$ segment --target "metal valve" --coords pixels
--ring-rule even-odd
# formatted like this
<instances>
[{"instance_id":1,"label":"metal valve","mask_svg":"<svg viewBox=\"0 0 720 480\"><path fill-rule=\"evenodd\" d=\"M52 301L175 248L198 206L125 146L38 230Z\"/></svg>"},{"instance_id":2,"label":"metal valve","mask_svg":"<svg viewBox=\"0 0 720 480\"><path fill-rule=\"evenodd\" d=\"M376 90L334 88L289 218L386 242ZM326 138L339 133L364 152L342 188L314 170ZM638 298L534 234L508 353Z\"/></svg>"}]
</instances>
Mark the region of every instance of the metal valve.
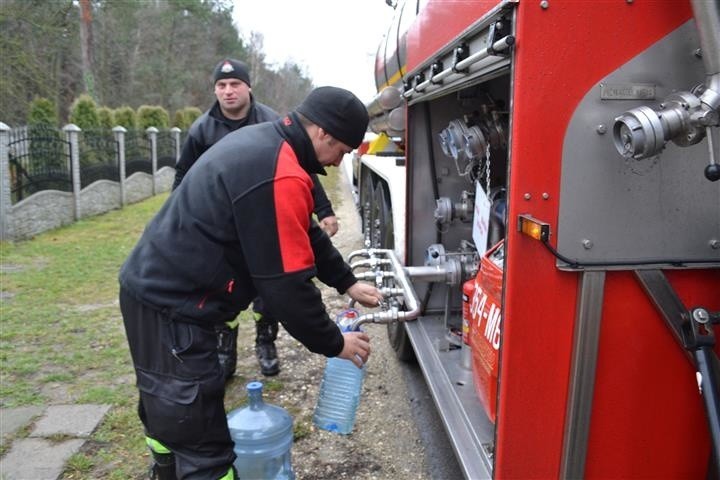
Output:
<instances>
[{"instance_id":1,"label":"metal valve","mask_svg":"<svg viewBox=\"0 0 720 480\"><path fill-rule=\"evenodd\" d=\"M705 136L705 126L700 122L708 116L701 107L701 103L697 96L689 92L680 92L669 96L657 110L644 105L628 111L615 119L614 132L614 139L616 148L620 154L627 158L642 159L658 155L664 148L666 143L671 140L679 146L689 146L700 142Z\"/></svg>"},{"instance_id":2,"label":"metal valve","mask_svg":"<svg viewBox=\"0 0 720 480\"><path fill-rule=\"evenodd\" d=\"M681 92L670 95L657 109L643 106L630 110L615 119L614 130L614 140L617 151L626 158L643 159L658 155L664 148L667 142L672 140L677 146L685 147L699 143L707 136L710 150L710 163L705 169L705 177L712 182L720 179L720 168L715 157L713 135L713 127L717 128L720 123L718 109L708 108L707 99L709 90L699 97L695 93L703 92L703 87L699 87L692 92Z\"/></svg>"},{"instance_id":3,"label":"metal valve","mask_svg":"<svg viewBox=\"0 0 720 480\"><path fill-rule=\"evenodd\" d=\"M473 221L474 205L474 195L472 192L462 191L460 202L454 204L450 198L446 197L441 197L436 200L436 208L434 212L434 219L441 225L446 225L456 219L466 223Z\"/></svg>"}]
</instances>

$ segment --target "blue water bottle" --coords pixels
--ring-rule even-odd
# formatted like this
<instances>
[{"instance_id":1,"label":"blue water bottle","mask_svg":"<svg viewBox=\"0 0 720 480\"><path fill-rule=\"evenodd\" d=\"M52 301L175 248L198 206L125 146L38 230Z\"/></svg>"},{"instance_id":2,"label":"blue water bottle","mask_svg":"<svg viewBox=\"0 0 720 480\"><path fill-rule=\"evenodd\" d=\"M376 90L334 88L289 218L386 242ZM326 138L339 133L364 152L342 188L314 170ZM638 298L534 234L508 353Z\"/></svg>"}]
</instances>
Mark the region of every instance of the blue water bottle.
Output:
<instances>
[{"instance_id":1,"label":"blue water bottle","mask_svg":"<svg viewBox=\"0 0 720 480\"><path fill-rule=\"evenodd\" d=\"M248 402L246 406L231 411L227 417L231 438L235 444L234 451L237 456L234 465L241 479L273 480L294 480L295 476L291 466L291 448L293 440L293 419L282 407L264 403L262 396L262 383L255 381L247 384Z\"/></svg>"},{"instance_id":2,"label":"blue water bottle","mask_svg":"<svg viewBox=\"0 0 720 480\"><path fill-rule=\"evenodd\" d=\"M366 367L359 368L349 360L334 357L326 359L327 361L313 418L314 424L322 429L342 434L350 434L354 426L357 408L359 404L363 381L366 371ZM339 313L335 319L342 332L352 331L352 323L360 316L356 309L348 309Z\"/></svg>"}]
</instances>

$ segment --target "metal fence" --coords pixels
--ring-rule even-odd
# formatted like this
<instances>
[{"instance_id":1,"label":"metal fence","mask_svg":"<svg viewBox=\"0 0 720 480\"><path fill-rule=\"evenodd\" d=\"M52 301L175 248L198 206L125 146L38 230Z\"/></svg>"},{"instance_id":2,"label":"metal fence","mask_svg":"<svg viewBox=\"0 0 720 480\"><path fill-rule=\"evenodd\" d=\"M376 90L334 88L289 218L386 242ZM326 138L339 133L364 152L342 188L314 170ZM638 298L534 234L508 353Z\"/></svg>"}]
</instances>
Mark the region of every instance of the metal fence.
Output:
<instances>
[{"instance_id":1,"label":"metal fence","mask_svg":"<svg viewBox=\"0 0 720 480\"><path fill-rule=\"evenodd\" d=\"M30 126L11 131L8 144L9 170L12 202L15 203L37 192L49 189L72 192L72 176L70 164L69 142L63 139L63 135L57 129L39 126Z\"/></svg>"},{"instance_id":2,"label":"metal fence","mask_svg":"<svg viewBox=\"0 0 720 480\"><path fill-rule=\"evenodd\" d=\"M33 194L44 190L73 191L73 175L71 165L70 143L64 130L43 126L31 126L10 129L8 146L11 201L13 205ZM120 181L120 149L115 131L106 129L87 129L78 131L78 145L80 166L79 173L80 187L84 188L99 180ZM179 129L160 131L152 127L147 130L128 130L124 131L125 171L126 177L138 172L153 174L152 149L153 137L156 137L156 169L164 167L174 167L179 154L179 147L182 134Z\"/></svg>"},{"instance_id":3,"label":"metal fence","mask_svg":"<svg viewBox=\"0 0 720 480\"><path fill-rule=\"evenodd\" d=\"M120 182L119 151L118 142L111 130L104 129L86 130L81 131L79 140L80 160L80 172L81 188L85 188L95 182L103 179Z\"/></svg>"},{"instance_id":4,"label":"metal fence","mask_svg":"<svg viewBox=\"0 0 720 480\"><path fill-rule=\"evenodd\" d=\"M137 172L152 173L151 144L144 132L137 130L128 130L125 135L126 176Z\"/></svg>"},{"instance_id":5,"label":"metal fence","mask_svg":"<svg viewBox=\"0 0 720 480\"><path fill-rule=\"evenodd\" d=\"M153 127L140 131L116 127L112 129L82 130L71 123L60 129L33 126L12 129L0 121L0 239L20 239L82 218L126 205L171 188L174 172L173 168L179 155L182 132L177 128L161 131Z\"/></svg>"},{"instance_id":6,"label":"metal fence","mask_svg":"<svg viewBox=\"0 0 720 480\"><path fill-rule=\"evenodd\" d=\"M168 166L174 168L178 154L176 151L176 137L171 131L166 131L157 133L157 168Z\"/></svg>"}]
</instances>

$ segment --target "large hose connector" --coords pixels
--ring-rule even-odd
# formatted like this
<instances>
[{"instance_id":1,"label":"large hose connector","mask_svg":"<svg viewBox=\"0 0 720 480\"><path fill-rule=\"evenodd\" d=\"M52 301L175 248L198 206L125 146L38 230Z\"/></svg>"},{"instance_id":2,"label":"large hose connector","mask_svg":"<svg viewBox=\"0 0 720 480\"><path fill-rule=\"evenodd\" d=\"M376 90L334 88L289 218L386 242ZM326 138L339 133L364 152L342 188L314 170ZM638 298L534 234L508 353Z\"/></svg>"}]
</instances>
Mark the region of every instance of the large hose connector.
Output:
<instances>
[{"instance_id":1,"label":"large hose connector","mask_svg":"<svg viewBox=\"0 0 720 480\"><path fill-rule=\"evenodd\" d=\"M671 95L656 109L646 106L637 107L626 112L615 119L614 132L614 139L616 148L621 155L627 158L642 159L658 155L664 148L668 141L672 141L678 145L684 147L696 144L705 138L705 123L712 120L713 111L703 108L703 104L697 96L689 92L680 92Z\"/></svg>"},{"instance_id":2,"label":"large hose connector","mask_svg":"<svg viewBox=\"0 0 720 480\"><path fill-rule=\"evenodd\" d=\"M689 92L680 92L670 95L655 109L645 105L628 111L616 118L613 130L616 150L625 158L642 159L653 157L661 152L669 140L679 146L684 147L700 143L707 135L710 154L710 161L705 171L706 178L712 181L720 180L720 165L713 147L715 132L712 130L720 125L720 1L691 0L692 9L698 31L703 62L706 74L705 83Z\"/></svg>"}]
</instances>

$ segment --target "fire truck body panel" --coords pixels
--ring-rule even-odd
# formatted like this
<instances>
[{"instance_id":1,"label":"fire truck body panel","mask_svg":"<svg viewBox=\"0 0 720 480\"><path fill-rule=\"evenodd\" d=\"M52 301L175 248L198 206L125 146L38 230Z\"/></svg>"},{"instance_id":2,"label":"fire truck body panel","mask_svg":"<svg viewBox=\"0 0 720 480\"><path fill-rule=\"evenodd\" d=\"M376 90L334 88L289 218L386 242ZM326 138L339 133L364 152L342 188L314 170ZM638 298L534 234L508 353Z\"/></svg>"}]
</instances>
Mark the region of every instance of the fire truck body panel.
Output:
<instances>
[{"instance_id":1,"label":"fire truck body panel","mask_svg":"<svg viewBox=\"0 0 720 480\"><path fill-rule=\"evenodd\" d=\"M473 25L481 20L483 16L505 4L516 3L516 0L498 2L497 0L479 0L467 2L457 2L452 8L448 8L447 2L442 0L426 0L420 2L420 9L414 22L408 33L407 44L407 71L411 73L425 65L428 59L436 56L441 51L462 37L464 32L473 29ZM440 24L443 28L437 28Z\"/></svg>"},{"instance_id":2,"label":"fire truck body panel","mask_svg":"<svg viewBox=\"0 0 720 480\"><path fill-rule=\"evenodd\" d=\"M693 366L663 323L657 319L656 311L632 274L628 272L610 272L606 280L602 319L600 324L598 358L591 417L588 455L585 473L587 478L627 477L704 478L708 466L710 447L706 423ZM717 298L720 285L720 271L705 276L702 284L698 284L698 271L667 272L675 289L683 295L686 305L704 304L718 306Z\"/></svg>"},{"instance_id":3,"label":"fire truck body panel","mask_svg":"<svg viewBox=\"0 0 720 480\"><path fill-rule=\"evenodd\" d=\"M584 262L600 261L605 263L630 259L641 261L657 258L673 258L712 262L713 253L709 242L720 230L720 212L712 207L720 204L720 188L696 173L704 168L708 151L706 142L684 147L669 143L661 156L640 161L617 162L617 153L613 144L606 139L612 134L612 121L619 111L640 106L655 98L668 98L673 92L704 83L703 61L692 53L697 47L697 31L693 21L688 21L658 40L627 62L593 83L578 103L564 131L561 197L558 225L558 251ZM643 228L627 228L643 218L663 218L663 222L642 222ZM696 222L697 215L707 211L706 222Z\"/></svg>"},{"instance_id":4,"label":"fire truck body panel","mask_svg":"<svg viewBox=\"0 0 720 480\"><path fill-rule=\"evenodd\" d=\"M399 351L411 344L467 478L703 478L713 469L711 431L718 426L705 390L699 395L696 350L691 356L685 330L696 306L720 312L720 189L701 170L718 155L709 149L716 123L699 132L697 118L713 108L711 59L698 56L699 40L691 6L688 2L590 2L551 0L547 2L450 2L427 0L406 32L407 60L402 92L406 122L404 132L393 132L404 151L388 157L362 156L356 180L365 236L374 248L392 248L403 261L423 310L416 320L388 325L391 342ZM504 239L503 275L496 421L492 422L478 400L468 364L468 347L452 337L461 323L462 283L477 275L478 257ZM489 196L489 221L477 196ZM505 225L493 224L493 211L506 219ZM387 74L378 90L393 84ZM679 128L683 135L665 135L671 128ZM717 368L717 344L711 364ZM712 326L702 339L713 339ZM707 47L703 55L720 55ZM720 25L710 24L717 37Z\"/></svg>"},{"instance_id":5,"label":"fire truck body panel","mask_svg":"<svg viewBox=\"0 0 720 480\"><path fill-rule=\"evenodd\" d=\"M517 45L514 69L509 219L528 213L558 226L558 250L576 259L581 250L561 247L565 230L582 250L582 238L593 238L579 217L601 211L604 218L595 223L600 231L617 225L623 209L628 212L638 202L622 192L613 192L613 180L628 174L624 172L609 179L587 169L574 177L568 170L584 158L600 172L619 170L623 162L613 150L607 137L602 155L588 155L589 142L600 136L594 130L603 122L609 129L614 115L605 115L602 122L581 121L577 129L588 133L577 136L571 127L573 115L586 96L598 97L601 82L611 73L681 26L690 16L689 4L662 11L651 4L620 4L621 11L601 2L552 2L548 10L525 4L517 8ZM639 287L615 288L615 281L626 283L628 274L609 273L605 280L605 296L601 306L603 329L620 321L614 335L601 335L598 357L599 374L608 368L625 381L621 384L595 381L586 477L636 476L686 478L692 467L706 471L708 447L696 449L699 443L707 446L707 440L682 423L704 423L701 405L694 391L669 395L679 385L678 378L685 376L685 386L694 379L676 344L656 340L670 336ZM576 312L577 280L553 268L540 244L511 229L508 233L505 306L504 317L510 319L504 325L499 404L497 475L501 478L521 476L532 470L558 476L561 470L568 383ZM624 258L636 258L643 247L655 258L668 258L651 247L663 239L652 229L685 224L679 221L643 222L630 211L625 232L609 231L605 237L621 234L616 250ZM710 258L710 229L718 231L718 223L712 221L712 207L717 205L717 185L706 181L695 168L693 181L683 184L686 191L703 188L703 200L695 204L694 223L705 229L703 258ZM662 62L651 62L646 71L635 71L625 82L667 82ZM633 366L623 359L639 342L655 352L634 365L646 374L636 379L626 371ZM688 412L680 422L668 421L659 431L657 419L679 410ZM637 248L631 251L625 243L634 231L643 236L648 229L656 235L639 239ZM580 214L566 219L571 223L565 228L558 199L564 208L575 208ZM560 180L571 174L567 182L579 190L573 194L560 192ZM626 330L636 322L642 331L642 343ZM678 455L690 460L693 451L706 459L678 465ZM703 80L701 76L692 83L677 82L666 89L686 88ZM656 360L666 355L677 357L674 368ZM528 430L528 425L535 425L537 434L518 437L516 431ZM720 292L720 283L706 274L708 283ZM537 325L537 312L553 325ZM614 116L633 106L615 106ZM612 434L600 440L597 427ZM667 376L658 383L651 370ZM647 212L644 218L660 219L655 212ZM617 312L610 306L624 305L631 307ZM705 222L696 222L706 205ZM532 358L537 369L524 365ZM711 294L704 299L705 305L714 300ZM599 396L615 408L599 403ZM595 186L599 198L589 195ZM562 101L551 101L554 95L562 96ZM590 201L583 209L577 204ZM548 49L543 43L560 47ZM548 371L558 375L548 379ZM682 53L690 58L691 49Z\"/></svg>"}]
</instances>

